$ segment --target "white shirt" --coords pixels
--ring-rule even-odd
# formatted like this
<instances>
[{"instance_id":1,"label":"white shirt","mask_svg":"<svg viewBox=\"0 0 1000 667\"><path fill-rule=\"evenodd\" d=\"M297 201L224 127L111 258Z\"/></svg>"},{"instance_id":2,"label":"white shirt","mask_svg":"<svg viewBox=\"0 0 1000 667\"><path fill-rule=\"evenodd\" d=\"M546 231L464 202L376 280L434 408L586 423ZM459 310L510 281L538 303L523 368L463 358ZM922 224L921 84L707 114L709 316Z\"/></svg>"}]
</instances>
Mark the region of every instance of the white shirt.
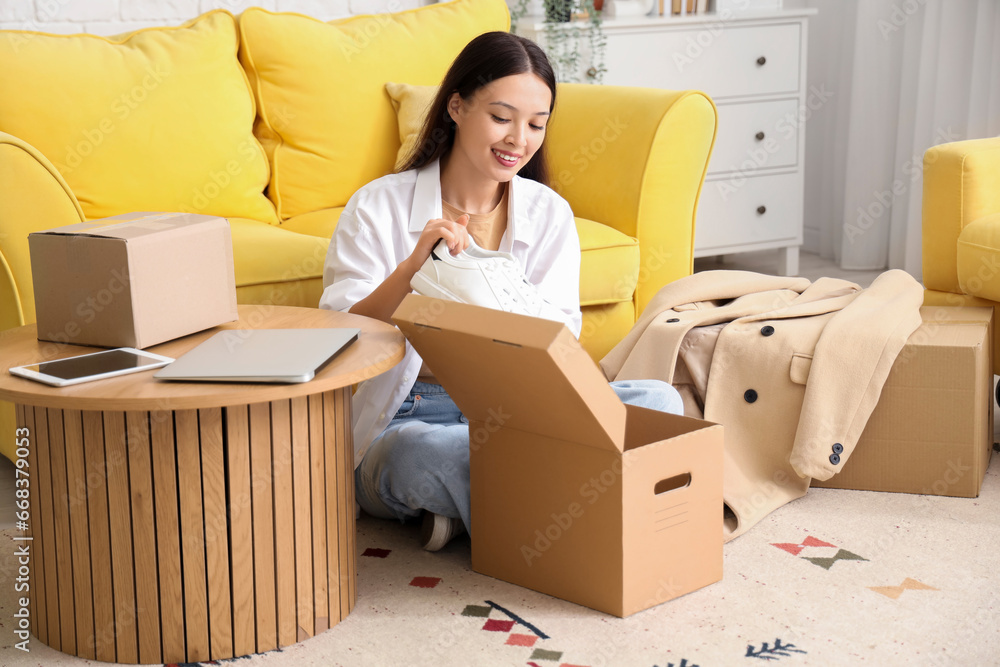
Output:
<instances>
[{"instance_id":1,"label":"white shirt","mask_svg":"<svg viewBox=\"0 0 1000 667\"><path fill-rule=\"evenodd\" d=\"M328 250L324 271L324 292L320 300L320 308L345 311L371 294L412 252L428 220L442 218L440 164L436 161L420 169L385 176L366 185L353 195L341 215ZM535 181L515 176L510 185L507 229L502 237L499 250L513 254L541 295L566 313L566 323L575 336L579 336L582 324L579 302L580 246L572 211L568 203L551 189ZM355 466L359 465L371 442L386 428L416 379L423 361L407 341L403 360L393 368L360 384L352 403L355 456Z\"/></svg>"}]
</instances>

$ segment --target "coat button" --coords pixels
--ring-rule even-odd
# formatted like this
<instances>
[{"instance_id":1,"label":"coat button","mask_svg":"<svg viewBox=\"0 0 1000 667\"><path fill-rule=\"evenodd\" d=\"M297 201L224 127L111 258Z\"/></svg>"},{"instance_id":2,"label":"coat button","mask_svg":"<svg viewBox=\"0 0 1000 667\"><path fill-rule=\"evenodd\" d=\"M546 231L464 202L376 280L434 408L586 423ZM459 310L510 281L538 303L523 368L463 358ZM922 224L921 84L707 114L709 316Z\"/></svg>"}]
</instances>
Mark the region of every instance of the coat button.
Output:
<instances>
[{"instance_id":1,"label":"coat button","mask_svg":"<svg viewBox=\"0 0 1000 667\"><path fill-rule=\"evenodd\" d=\"M834 453L835 454L831 454L829 458L830 462L834 465L838 465L840 462L840 457L838 454Z\"/></svg>"},{"instance_id":2,"label":"coat button","mask_svg":"<svg viewBox=\"0 0 1000 667\"><path fill-rule=\"evenodd\" d=\"M667 323L675 323L680 321L679 318L671 318L666 320Z\"/></svg>"},{"instance_id":3,"label":"coat button","mask_svg":"<svg viewBox=\"0 0 1000 667\"><path fill-rule=\"evenodd\" d=\"M833 453L838 455L842 453L843 453L843 445L840 443L837 443L833 444L832 449Z\"/></svg>"},{"instance_id":4,"label":"coat button","mask_svg":"<svg viewBox=\"0 0 1000 667\"><path fill-rule=\"evenodd\" d=\"M744 398L747 403L753 403L757 400L758 396L757 392L752 389L747 389L744 394Z\"/></svg>"},{"instance_id":5,"label":"coat button","mask_svg":"<svg viewBox=\"0 0 1000 667\"><path fill-rule=\"evenodd\" d=\"M761 334L766 337L772 335L775 331L774 327L770 325L765 325L767 326L762 327L760 331Z\"/></svg>"}]
</instances>

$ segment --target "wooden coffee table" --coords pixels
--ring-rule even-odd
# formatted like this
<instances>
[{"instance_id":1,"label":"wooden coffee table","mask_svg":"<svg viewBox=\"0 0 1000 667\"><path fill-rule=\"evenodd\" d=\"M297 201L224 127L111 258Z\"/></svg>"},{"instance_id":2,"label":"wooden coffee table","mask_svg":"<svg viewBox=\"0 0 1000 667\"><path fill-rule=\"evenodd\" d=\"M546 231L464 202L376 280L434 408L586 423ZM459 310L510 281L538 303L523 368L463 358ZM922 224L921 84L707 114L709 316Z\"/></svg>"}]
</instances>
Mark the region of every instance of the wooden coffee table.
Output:
<instances>
[{"instance_id":1,"label":"wooden coffee table","mask_svg":"<svg viewBox=\"0 0 1000 667\"><path fill-rule=\"evenodd\" d=\"M8 367L85 353L95 348L39 342L33 324L4 334L0 362L0 399L15 402L19 429L27 429L30 506L29 544L31 631L41 642L66 653L103 661L131 663L192 662L233 657L286 646L326 630L347 616L356 601L356 574L351 385L384 372L403 359L403 337L393 326L365 317L323 310L272 306L240 306L240 321L149 348L154 352L175 358L223 328L357 327L361 336L309 382L294 385L162 382L145 372L58 389L8 374Z\"/></svg>"}]
</instances>

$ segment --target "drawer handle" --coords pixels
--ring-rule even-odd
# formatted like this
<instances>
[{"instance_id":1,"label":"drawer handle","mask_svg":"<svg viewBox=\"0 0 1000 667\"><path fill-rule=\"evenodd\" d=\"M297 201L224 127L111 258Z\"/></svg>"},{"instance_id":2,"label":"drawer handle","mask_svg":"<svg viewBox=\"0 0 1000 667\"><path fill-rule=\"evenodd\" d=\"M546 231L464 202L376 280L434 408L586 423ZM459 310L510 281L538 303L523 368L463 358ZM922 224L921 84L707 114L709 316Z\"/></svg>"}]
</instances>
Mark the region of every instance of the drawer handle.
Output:
<instances>
[{"instance_id":1,"label":"drawer handle","mask_svg":"<svg viewBox=\"0 0 1000 667\"><path fill-rule=\"evenodd\" d=\"M766 211L766 207L762 205L758 206L756 210L759 215L763 215Z\"/></svg>"},{"instance_id":2,"label":"drawer handle","mask_svg":"<svg viewBox=\"0 0 1000 667\"><path fill-rule=\"evenodd\" d=\"M762 131L760 131L756 133L755 137L757 141L763 141L765 137L765 133Z\"/></svg>"},{"instance_id":3,"label":"drawer handle","mask_svg":"<svg viewBox=\"0 0 1000 667\"><path fill-rule=\"evenodd\" d=\"M761 66L765 65L766 61L766 57L762 56L756 60L757 64L757 65Z\"/></svg>"}]
</instances>

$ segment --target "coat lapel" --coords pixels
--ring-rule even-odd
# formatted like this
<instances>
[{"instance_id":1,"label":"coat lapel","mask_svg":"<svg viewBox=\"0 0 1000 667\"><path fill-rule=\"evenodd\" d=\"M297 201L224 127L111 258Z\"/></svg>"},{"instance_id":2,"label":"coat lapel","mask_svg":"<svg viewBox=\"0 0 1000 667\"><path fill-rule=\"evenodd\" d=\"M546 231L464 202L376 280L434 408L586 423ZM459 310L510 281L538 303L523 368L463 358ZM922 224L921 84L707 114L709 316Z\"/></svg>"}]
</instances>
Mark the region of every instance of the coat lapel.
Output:
<instances>
[{"instance_id":1,"label":"coat lapel","mask_svg":"<svg viewBox=\"0 0 1000 667\"><path fill-rule=\"evenodd\" d=\"M819 279L802 292L789 299L783 306L775 309L762 311L742 317L740 321L748 323L760 321L817 316L841 310L851 303L862 290L857 284L838 279L824 277Z\"/></svg>"},{"instance_id":2,"label":"coat lapel","mask_svg":"<svg viewBox=\"0 0 1000 667\"><path fill-rule=\"evenodd\" d=\"M773 304L774 309L784 304L768 293L789 291L797 295L807 289L810 283L808 279L803 278L771 276L745 271L708 271L682 278L662 288L649 303L636 323L624 339L601 360L600 365L609 379L627 379L621 373L626 361L630 359L633 349L644 336L648 327L652 324L677 317L684 321L677 313L663 315L669 311L709 310L737 299L763 293ZM683 332L657 331L656 337L667 335L658 346L660 356L671 356L671 365L676 357L677 347L683 337ZM685 323L674 329L685 329L704 323L712 323L713 315L703 314L689 326ZM734 308L738 309L750 306L750 301L746 301ZM642 357L657 356L642 353ZM681 333L679 338L674 333Z\"/></svg>"}]
</instances>

